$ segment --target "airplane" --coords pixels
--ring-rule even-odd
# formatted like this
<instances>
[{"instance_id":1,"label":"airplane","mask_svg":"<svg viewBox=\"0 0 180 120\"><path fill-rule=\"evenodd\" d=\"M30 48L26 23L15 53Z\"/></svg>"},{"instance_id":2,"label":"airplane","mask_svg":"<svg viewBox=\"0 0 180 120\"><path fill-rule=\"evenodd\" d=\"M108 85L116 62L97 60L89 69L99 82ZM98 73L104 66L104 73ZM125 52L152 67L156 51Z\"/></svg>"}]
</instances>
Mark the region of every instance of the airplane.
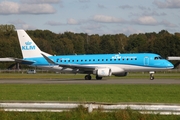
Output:
<instances>
[{"instance_id":1,"label":"airplane","mask_svg":"<svg viewBox=\"0 0 180 120\"><path fill-rule=\"evenodd\" d=\"M95 75L97 80L101 80L103 77L112 76L110 75L119 76L126 76L128 72L140 72L140 71L144 72L148 71L150 74L150 80L154 80L154 71L168 70L174 68L174 65L167 60L162 58L160 55L152 53L129 53L107 54L100 54L78 55L52 55L42 51L39 48L24 30L20 29L21 30L17 30L18 37L23 57L23 59L16 59L16 61L20 62L23 64L25 64L39 68L56 71L61 72L81 73L86 74L84 78L86 80L90 80L92 79L91 74Z\"/></svg>"}]
</instances>

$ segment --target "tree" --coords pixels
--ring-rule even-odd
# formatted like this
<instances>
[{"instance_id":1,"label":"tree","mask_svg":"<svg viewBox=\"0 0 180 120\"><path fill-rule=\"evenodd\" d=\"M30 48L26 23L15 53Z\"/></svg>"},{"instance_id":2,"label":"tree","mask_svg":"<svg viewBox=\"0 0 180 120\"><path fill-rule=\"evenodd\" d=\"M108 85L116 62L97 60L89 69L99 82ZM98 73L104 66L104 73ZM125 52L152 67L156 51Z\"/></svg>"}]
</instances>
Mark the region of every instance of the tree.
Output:
<instances>
[{"instance_id":1,"label":"tree","mask_svg":"<svg viewBox=\"0 0 180 120\"><path fill-rule=\"evenodd\" d=\"M114 36L114 40L115 52L117 52L124 53L125 51L125 47L127 44L127 36L126 36L123 34L117 34Z\"/></svg>"},{"instance_id":2,"label":"tree","mask_svg":"<svg viewBox=\"0 0 180 120\"><path fill-rule=\"evenodd\" d=\"M113 38L112 40L112 36L110 35L103 35L101 38L100 49L101 47L101 53L114 53L115 52L115 48L114 43L115 45Z\"/></svg>"},{"instance_id":3,"label":"tree","mask_svg":"<svg viewBox=\"0 0 180 120\"><path fill-rule=\"evenodd\" d=\"M87 34L86 45L85 43L86 48L85 46L86 49L86 53L90 54L94 54L101 53L100 48L100 44L101 40L99 35L95 34L97 35L93 35L89 36Z\"/></svg>"},{"instance_id":4,"label":"tree","mask_svg":"<svg viewBox=\"0 0 180 120\"><path fill-rule=\"evenodd\" d=\"M147 39L145 35L143 34L134 34L129 36L129 41L128 39L126 48L127 52L133 53L136 52L134 53L143 52L147 52L147 49L148 47L146 43L147 43Z\"/></svg>"},{"instance_id":5,"label":"tree","mask_svg":"<svg viewBox=\"0 0 180 120\"><path fill-rule=\"evenodd\" d=\"M11 35L15 30L15 26L13 25L0 25L0 36L5 36L10 37Z\"/></svg>"}]
</instances>

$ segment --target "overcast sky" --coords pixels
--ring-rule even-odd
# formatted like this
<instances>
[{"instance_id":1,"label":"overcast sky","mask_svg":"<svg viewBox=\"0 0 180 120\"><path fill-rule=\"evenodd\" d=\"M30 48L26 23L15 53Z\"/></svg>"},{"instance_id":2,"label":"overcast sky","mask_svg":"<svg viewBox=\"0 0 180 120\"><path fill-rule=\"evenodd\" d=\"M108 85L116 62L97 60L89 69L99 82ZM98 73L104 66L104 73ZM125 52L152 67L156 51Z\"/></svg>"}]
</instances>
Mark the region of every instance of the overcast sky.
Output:
<instances>
[{"instance_id":1,"label":"overcast sky","mask_svg":"<svg viewBox=\"0 0 180 120\"><path fill-rule=\"evenodd\" d=\"M127 35L137 33L158 32L162 30L166 30L171 33L180 32L180 0L0 0L0 24L11 24L15 25L16 29L22 29L29 30L40 29L44 30L46 29L56 33L63 33L67 31L78 33L99 34L99 35L106 34L112 34L123 33Z\"/></svg>"}]
</instances>

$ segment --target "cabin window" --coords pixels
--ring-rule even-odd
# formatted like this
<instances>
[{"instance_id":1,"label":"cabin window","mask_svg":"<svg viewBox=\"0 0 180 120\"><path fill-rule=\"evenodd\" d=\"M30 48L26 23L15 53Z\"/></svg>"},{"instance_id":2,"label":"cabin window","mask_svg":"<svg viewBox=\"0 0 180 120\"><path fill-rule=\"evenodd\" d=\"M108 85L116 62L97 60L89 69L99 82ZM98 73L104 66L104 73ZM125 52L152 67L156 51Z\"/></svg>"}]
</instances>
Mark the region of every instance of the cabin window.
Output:
<instances>
[{"instance_id":1,"label":"cabin window","mask_svg":"<svg viewBox=\"0 0 180 120\"><path fill-rule=\"evenodd\" d=\"M58 62L60 60L58 59L55 61Z\"/></svg>"},{"instance_id":2,"label":"cabin window","mask_svg":"<svg viewBox=\"0 0 180 120\"><path fill-rule=\"evenodd\" d=\"M109 60L112 61L112 59Z\"/></svg>"},{"instance_id":3,"label":"cabin window","mask_svg":"<svg viewBox=\"0 0 180 120\"><path fill-rule=\"evenodd\" d=\"M74 62L74 60L71 61Z\"/></svg>"},{"instance_id":4,"label":"cabin window","mask_svg":"<svg viewBox=\"0 0 180 120\"><path fill-rule=\"evenodd\" d=\"M95 59L92 60L95 61Z\"/></svg>"},{"instance_id":5,"label":"cabin window","mask_svg":"<svg viewBox=\"0 0 180 120\"><path fill-rule=\"evenodd\" d=\"M70 60L67 61L70 62Z\"/></svg>"},{"instance_id":6,"label":"cabin window","mask_svg":"<svg viewBox=\"0 0 180 120\"><path fill-rule=\"evenodd\" d=\"M108 61L108 59L105 60Z\"/></svg>"},{"instance_id":7,"label":"cabin window","mask_svg":"<svg viewBox=\"0 0 180 120\"><path fill-rule=\"evenodd\" d=\"M78 63L78 60L77 61Z\"/></svg>"},{"instance_id":8,"label":"cabin window","mask_svg":"<svg viewBox=\"0 0 180 120\"><path fill-rule=\"evenodd\" d=\"M82 59L81 62L83 61Z\"/></svg>"},{"instance_id":9,"label":"cabin window","mask_svg":"<svg viewBox=\"0 0 180 120\"><path fill-rule=\"evenodd\" d=\"M88 60L91 61L91 59Z\"/></svg>"}]
</instances>

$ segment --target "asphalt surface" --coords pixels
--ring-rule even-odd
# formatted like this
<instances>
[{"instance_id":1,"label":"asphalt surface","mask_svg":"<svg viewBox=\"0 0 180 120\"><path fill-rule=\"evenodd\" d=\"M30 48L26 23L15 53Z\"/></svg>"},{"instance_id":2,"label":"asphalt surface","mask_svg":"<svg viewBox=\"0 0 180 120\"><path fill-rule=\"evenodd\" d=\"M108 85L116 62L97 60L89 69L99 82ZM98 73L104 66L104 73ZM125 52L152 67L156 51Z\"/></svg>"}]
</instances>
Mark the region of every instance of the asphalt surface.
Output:
<instances>
[{"instance_id":1,"label":"asphalt surface","mask_svg":"<svg viewBox=\"0 0 180 120\"><path fill-rule=\"evenodd\" d=\"M156 79L152 80L146 79L111 79L93 80L74 79L16 79L18 80L14 79L0 79L0 84L180 84L180 79Z\"/></svg>"}]
</instances>

